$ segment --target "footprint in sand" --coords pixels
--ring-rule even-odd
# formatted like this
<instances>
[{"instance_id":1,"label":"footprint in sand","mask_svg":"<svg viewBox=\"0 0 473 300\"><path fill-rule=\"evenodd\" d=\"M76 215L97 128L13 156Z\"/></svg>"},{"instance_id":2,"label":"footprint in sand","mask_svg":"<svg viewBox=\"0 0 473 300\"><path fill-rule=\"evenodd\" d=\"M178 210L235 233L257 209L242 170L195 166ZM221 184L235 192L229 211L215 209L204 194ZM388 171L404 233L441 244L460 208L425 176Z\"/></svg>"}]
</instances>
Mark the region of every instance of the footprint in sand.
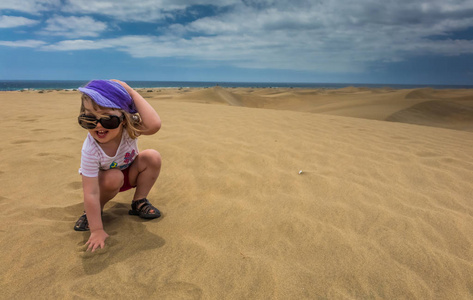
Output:
<instances>
[{"instance_id":1,"label":"footprint in sand","mask_svg":"<svg viewBox=\"0 0 473 300\"><path fill-rule=\"evenodd\" d=\"M42 157L48 157L48 159L58 162L62 163L65 159L73 158L71 157L73 156L63 154L51 153L46 152L42 152L35 155Z\"/></svg>"},{"instance_id":2,"label":"footprint in sand","mask_svg":"<svg viewBox=\"0 0 473 300\"><path fill-rule=\"evenodd\" d=\"M74 190L78 190L82 188L82 182L78 181L74 181L76 182L72 182L68 184L68 186L69 188Z\"/></svg>"},{"instance_id":3,"label":"footprint in sand","mask_svg":"<svg viewBox=\"0 0 473 300\"><path fill-rule=\"evenodd\" d=\"M401 136L400 136L394 135L396 136L391 136L391 138L399 140L408 140L408 138Z\"/></svg>"},{"instance_id":4,"label":"footprint in sand","mask_svg":"<svg viewBox=\"0 0 473 300\"><path fill-rule=\"evenodd\" d=\"M441 155L437 153L428 151L420 151L422 152L417 152L416 155L420 157L425 158L440 157Z\"/></svg>"},{"instance_id":5,"label":"footprint in sand","mask_svg":"<svg viewBox=\"0 0 473 300\"><path fill-rule=\"evenodd\" d=\"M22 119L18 121L21 122L26 123L33 122L34 122L38 120L37 118L28 118L26 119Z\"/></svg>"},{"instance_id":6,"label":"footprint in sand","mask_svg":"<svg viewBox=\"0 0 473 300\"><path fill-rule=\"evenodd\" d=\"M196 285L190 283L184 282L169 282L164 285L157 288L156 290L159 295L155 295L162 299L172 298L175 299L202 299L203 290Z\"/></svg>"},{"instance_id":7,"label":"footprint in sand","mask_svg":"<svg viewBox=\"0 0 473 300\"><path fill-rule=\"evenodd\" d=\"M16 144L14 145L29 143L33 142L33 140L17 140L19 141L15 141L10 144Z\"/></svg>"}]
</instances>

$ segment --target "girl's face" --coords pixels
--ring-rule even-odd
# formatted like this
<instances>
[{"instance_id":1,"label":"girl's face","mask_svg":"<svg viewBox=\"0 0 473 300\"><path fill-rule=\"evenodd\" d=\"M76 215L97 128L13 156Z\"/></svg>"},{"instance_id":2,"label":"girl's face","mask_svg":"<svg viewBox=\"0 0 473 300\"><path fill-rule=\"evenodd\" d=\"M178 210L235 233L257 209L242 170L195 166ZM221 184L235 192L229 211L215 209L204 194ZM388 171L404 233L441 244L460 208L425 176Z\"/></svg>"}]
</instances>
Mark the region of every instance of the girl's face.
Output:
<instances>
[{"instance_id":1,"label":"girl's face","mask_svg":"<svg viewBox=\"0 0 473 300\"><path fill-rule=\"evenodd\" d=\"M92 129L88 129L89 132L96 141L100 144L106 144L114 141L119 143L121 139L123 127L123 121L116 129L108 129L104 128L100 122L97 122L97 126ZM102 108L95 109L90 99L83 99L84 114L96 117L98 119L109 116L113 116L122 117L122 112L115 110L106 108L100 109Z\"/></svg>"}]
</instances>

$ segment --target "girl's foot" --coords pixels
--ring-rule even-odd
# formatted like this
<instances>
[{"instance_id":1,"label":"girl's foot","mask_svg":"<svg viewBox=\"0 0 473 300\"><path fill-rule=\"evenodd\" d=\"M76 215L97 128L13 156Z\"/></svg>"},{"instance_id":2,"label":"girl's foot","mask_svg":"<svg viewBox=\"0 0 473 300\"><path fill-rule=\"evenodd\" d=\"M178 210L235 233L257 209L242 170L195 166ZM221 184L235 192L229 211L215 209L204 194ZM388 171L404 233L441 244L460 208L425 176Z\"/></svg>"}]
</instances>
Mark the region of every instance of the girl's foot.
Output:
<instances>
[{"instance_id":1,"label":"girl's foot","mask_svg":"<svg viewBox=\"0 0 473 300\"><path fill-rule=\"evenodd\" d=\"M79 218L74 227L74 230L79 231L88 231L90 230L87 218L85 211L82 216Z\"/></svg>"},{"instance_id":2,"label":"girl's foot","mask_svg":"<svg viewBox=\"0 0 473 300\"><path fill-rule=\"evenodd\" d=\"M161 215L160 211L158 209L151 205L149 201L145 198L144 199L138 200L132 202L132 209L128 211L130 215L137 215L145 219L152 219L160 217Z\"/></svg>"}]
</instances>

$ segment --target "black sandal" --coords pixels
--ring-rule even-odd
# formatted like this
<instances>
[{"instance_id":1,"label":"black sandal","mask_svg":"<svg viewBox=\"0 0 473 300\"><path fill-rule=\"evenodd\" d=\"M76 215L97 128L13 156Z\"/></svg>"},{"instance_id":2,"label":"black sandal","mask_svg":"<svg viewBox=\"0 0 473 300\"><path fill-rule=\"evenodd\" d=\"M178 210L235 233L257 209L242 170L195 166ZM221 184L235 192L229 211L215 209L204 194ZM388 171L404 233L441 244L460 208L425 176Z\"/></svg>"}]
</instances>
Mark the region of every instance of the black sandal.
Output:
<instances>
[{"instance_id":1,"label":"black sandal","mask_svg":"<svg viewBox=\"0 0 473 300\"><path fill-rule=\"evenodd\" d=\"M77 231L88 231L90 230L87 218L85 211L82 216L78 219L74 227L74 230Z\"/></svg>"},{"instance_id":2,"label":"black sandal","mask_svg":"<svg viewBox=\"0 0 473 300\"><path fill-rule=\"evenodd\" d=\"M128 211L130 215L137 215L142 218L147 219L152 219L160 217L161 215L160 211L152 205L150 203L145 197L144 199L138 200L132 202L132 209ZM155 213L150 213L153 209Z\"/></svg>"}]
</instances>

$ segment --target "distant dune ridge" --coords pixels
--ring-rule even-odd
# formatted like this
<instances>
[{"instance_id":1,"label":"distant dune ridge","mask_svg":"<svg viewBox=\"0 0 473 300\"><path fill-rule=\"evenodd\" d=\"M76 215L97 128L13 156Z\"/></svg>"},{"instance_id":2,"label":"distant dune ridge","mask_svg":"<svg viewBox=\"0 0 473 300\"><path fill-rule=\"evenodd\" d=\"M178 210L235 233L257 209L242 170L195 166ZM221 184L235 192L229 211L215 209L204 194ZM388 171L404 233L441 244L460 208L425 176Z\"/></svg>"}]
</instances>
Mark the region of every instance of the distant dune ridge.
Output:
<instances>
[{"instance_id":1,"label":"distant dune ridge","mask_svg":"<svg viewBox=\"0 0 473 300\"><path fill-rule=\"evenodd\" d=\"M339 115L429 126L468 131L473 131L473 92L469 90L436 90L428 88L411 90L375 89L349 87L336 90L327 90L323 89L315 90L287 89L262 89L254 91L253 89L227 89L217 87L205 91L205 95L215 102L235 106L243 106L255 108L267 108L300 111ZM190 95L185 95L186 99Z\"/></svg>"},{"instance_id":2,"label":"distant dune ridge","mask_svg":"<svg viewBox=\"0 0 473 300\"><path fill-rule=\"evenodd\" d=\"M421 125L468 131L472 131L473 117L473 91L468 89L462 90L437 90L429 88L409 90L396 90L389 88L374 89L350 87L335 90L321 89L268 89L228 88L215 87L208 89L190 89L186 92L175 95L173 99L186 101L203 103L226 104L234 106L242 106L254 108L265 108L319 113L363 118Z\"/></svg>"},{"instance_id":3,"label":"distant dune ridge","mask_svg":"<svg viewBox=\"0 0 473 300\"><path fill-rule=\"evenodd\" d=\"M133 191L121 193L104 208L104 228L110 235L105 248L93 254L84 252L88 234L75 232L72 228L83 209L81 179L78 173L81 147L86 133L76 122L80 104L80 93L71 91L50 91L0 92L2 135L0 170L0 244L3 254L0 259L0 288L5 299L117 298L186 299L473 299L473 90L416 89L412 90L345 88L336 90L276 88L214 88L144 89L138 90L160 114L164 125L157 135L140 137L139 147L157 149L163 156L163 171L148 198L164 213L160 220L146 221L127 215Z\"/></svg>"}]
</instances>

